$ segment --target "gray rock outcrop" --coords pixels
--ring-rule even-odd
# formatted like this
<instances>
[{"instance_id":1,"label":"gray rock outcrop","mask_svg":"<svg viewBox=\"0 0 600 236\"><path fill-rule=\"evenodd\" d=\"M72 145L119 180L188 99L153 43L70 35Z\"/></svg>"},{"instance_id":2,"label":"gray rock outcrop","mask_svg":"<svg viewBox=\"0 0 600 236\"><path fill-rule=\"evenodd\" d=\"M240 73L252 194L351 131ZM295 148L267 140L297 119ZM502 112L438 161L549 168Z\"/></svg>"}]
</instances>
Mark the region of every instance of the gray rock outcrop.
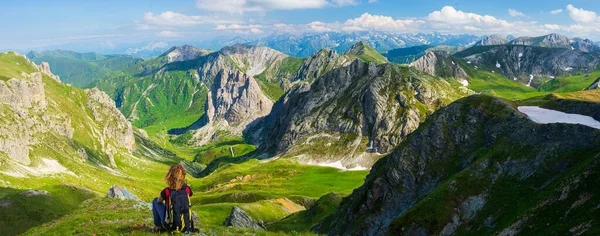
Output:
<instances>
[{"instance_id":1,"label":"gray rock outcrop","mask_svg":"<svg viewBox=\"0 0 600 236\"><path fill-rule=\"evenodd\" d=\"M253 229L261 230L265 230L265 227L261 224L260 224L253 219L244 211L235 205L232 209L230 216L227 218L223 224L225 226Z\"/></svg>"},{"instance_id":2,"label":"gray rock outcrop","mask_svg":"<svg viewBox=\"0 0 600 236\"><path fill-rule=\"evenodd\" d=\"M304 81L311 82L322 76L326 73L333 69L344 66L346 66L352 61L345 55L341 55L336 53L336 51L326 48L320 50L316 53L305 60L297 73L291 80L291 82L300 81Z\"/></svg>"},{"instance_id":3,"label":"gray rock outcrop","mask_svg":"<svg viewBox=\"0 0 600 236\"><path fill-rule=\"evenodd\" d=\"M448 52L442 51L430 51L422 57L415 61L409 65L419 70L434 76L438 76L446 78L455 78L464 85L468 85L468 76L462 67L460 67L458 62L454 61L454 60Z\"/></svg>"},{"instance_id":4,"label":"gray rock outcrop","mask_svg":"<svg viewBox=\"0 0 600 236\"><path fill-rule=\"evenodd\" d=\"M113 185L108 191L105 197L107 198L111 198L125 200L131 200L141 202L141 200L135 195L128 190L118 185Z\"/></svg>"},{"instance_id":5,"label":"gray rock outcrop","mask_svg":"<svg viewBox=\"0 0 600 236\"><path fill-rule=\"evenodd\" d=\"M49 63L47 62L41 62L39 66L38 66L41 72L45 74L59 82L60 82L60 80L59 76L55 75L51 72Z\"/></svg>"}]
</instances>

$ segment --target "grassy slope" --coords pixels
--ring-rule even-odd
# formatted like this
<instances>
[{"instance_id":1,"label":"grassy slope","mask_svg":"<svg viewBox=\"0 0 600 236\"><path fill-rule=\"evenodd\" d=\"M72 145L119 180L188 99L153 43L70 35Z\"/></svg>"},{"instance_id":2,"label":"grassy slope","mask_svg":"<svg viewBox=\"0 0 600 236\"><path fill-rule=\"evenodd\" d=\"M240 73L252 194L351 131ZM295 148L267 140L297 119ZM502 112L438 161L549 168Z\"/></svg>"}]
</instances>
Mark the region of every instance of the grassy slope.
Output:
<instances>
[{"instance_id":1,"label":"grassy slope","mask_svg":"<svg viewBox=\"0 0 600 236\"><path fill-rule=\"evenodd\" d=\"M523 85L515 81L509 79L500 74L482 69L476 69L466 63L462 60L456 60L467 73L469 77L469 83L468 88L478 92L511 100L522 100L554 93L563 94L580 91L590 86L593 81L600 76L600 70L592 72L588 75L584 74L558 77L547 82L538 89Z\"/></svg>"}]
</instances>

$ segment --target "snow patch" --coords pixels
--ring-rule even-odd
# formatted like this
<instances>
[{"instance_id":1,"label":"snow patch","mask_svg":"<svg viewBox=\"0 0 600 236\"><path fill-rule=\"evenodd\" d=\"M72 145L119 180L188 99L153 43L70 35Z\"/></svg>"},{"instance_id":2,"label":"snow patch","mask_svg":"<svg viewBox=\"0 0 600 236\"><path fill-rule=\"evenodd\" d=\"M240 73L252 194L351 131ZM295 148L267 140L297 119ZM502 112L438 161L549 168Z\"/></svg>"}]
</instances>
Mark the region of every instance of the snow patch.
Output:
<instances>
[{"instance_id":1,"label":"snow patch","mask_svg":"<svg viewBox=\"0 0 600 236\"><path fill-rule=\"evenodd\" d=\"M471 61L467 61L467 64L471 64L472 62Z\"/></svg>"},{"instance_id":2,"label":"snow patch","mask_svg":"<svg viewBox=\"0 0 600 236\"><path fill-rule=\"evenodd\" d=\"M496 65L497 68L501 68L501 66L497 60Z\"/></svg>"},{"instance_id":3,"label":"snow patch","mask_svg":"<svg viewBox=\"0 0 600 236\"><path fill-rule=\"evenodd\" d=\"M578 124L584 125L590 127L597 129L600 129L600 122L596 120L589 116L577 114L566 113L554 110L547 109L536 106L519 106L518 109L521 112L525 114L533 121L537 123L544 124L555 123Z\"/></svg>"},{"instance_id":4,"label":"snow patch","mask_svg":"<svg viewBox=\"0 0 600 236\"><path fill-rule=\"evenodd\" d=\"M567 67L563 70L568 71L570 71L574 69L571 67Z\"/></svg>"},{"instance_id":5,"label":"snow patch","mask_svg":"<svg viewBox=\"0 0 600 236\"><path fill-rule=\"evenodd\" d=\"M518 56L520 59L523 55L523 53L519 53Z\"/></svg>"},{"instance_id":6,"label":"snow patch","mask_svg":"<svg viewBox=\"0 0 600 236\"><path fill-rule=\"evenodd\" d=\"M465 87L469 85L469 84L468 80L464 79L465 80L458 80L458 82L460 82L464 87L465 85Z\"/></svg>"},{"instance_id":7,"label":"snow patch","mask_svg":"<svg viewBox=\"0 0 600 236\"><path fill-rule=\"evenodd\" d=\"M530 78L527 85L528 86L530 87L533 79L535 77L531 74L530 73Z\"/></svg>"},{"instance_id":8,"label":"snow patch","mask_svg":"<svg viewBox=\"0 0 600 236\"><path fill-rule=\"evenodd\" d=\"M310 162L307 164L312 165L320 166L336 168L342 170L353 171L368 170L368 168L360 166L361 165L356 165L356 167L350 168L345 167L340 160L335 162L329 163L314 163Z\"/></svg>"}]
</instances>

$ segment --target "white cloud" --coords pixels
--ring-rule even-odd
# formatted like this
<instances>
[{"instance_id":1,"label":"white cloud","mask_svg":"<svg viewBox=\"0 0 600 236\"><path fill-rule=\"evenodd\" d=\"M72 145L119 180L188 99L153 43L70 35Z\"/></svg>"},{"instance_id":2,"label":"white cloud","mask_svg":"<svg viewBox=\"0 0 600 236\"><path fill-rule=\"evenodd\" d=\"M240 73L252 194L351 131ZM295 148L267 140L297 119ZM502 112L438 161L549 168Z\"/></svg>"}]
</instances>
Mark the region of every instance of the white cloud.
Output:
<instances>
[{"instance_id":1,"label":"white cloud","mask_svg":"<svg viewBox=\"0 0 600 236\"><path fill-rule=\"evenodd\" d=\"M312 31L317 32L324 32L333 31L332 29L328 27L326 23L318 21L316 21L308 24L308 25Z\"/></svg>"},{"instance_id":2,"label":"white cloud","mask_svg":"<svg viewBox=\"0 0 600 236\"><path fill-rule=\"evenodd\" d=\"M377 3L380 1L376 0L368 0L368 3Z\"/></svg>"},{"instance_id":3,"label":"white cloud","mask_svg":"<svg viewBox=\"0 0 600 236\"><path fill-rule=\"evenodd\" d=\"M546 29L553 30L560 30L561 28L561 26L556 24L544 24L544 26Z\"/></svg>"},{"instance_id":4,"label":"white cloud","mask_svg":"<svg viewBox=\"0 0 600 236\"><path fill-rule=\"evenodd\" d=\"M196 0L196 6L200 9L215 12L224 12L232 14L242 14L246 12L264 12L276 10L310 9L322 8L330 4L325 0L250 0Z\"/></svg>"},{"instance_id":5,"label":"white cloud","mask_svg":"<svg viewBox=\"0 0 600 236\"><path fill-rule=\"evenodd\" d=\"M509 15L511 15L513 17L523 17L526 15L521 12L514 9L510 9L509 7L508 11Z\"/></svg>"},{"instance_id":6,"label":"white cloud","mask_svg":"<svg viewBox=\"0 0 600 236\"><path fill-rule=\"evenodd\" d=\"M358 31L368 30L387 31L401 31L410 30L414 29L419 28L419 25L424 23L424 21L418 20L396 20L391 17L387 16L377 15L372 15L368 13L364 13L364 14L357 18L347 20L343 25L343 30Z\"/></svg>"},{"instance_id":7,"label":"white cloud","mask_svg":"<svg viewBox=\"0 0 600 236\"><path fill-rule=\"evenodd\" d=\"M486 15L482 16L474 13L468 13L458 10L458 11L450 6L445 6L439 11L435 11L429 14L427 17L428 20L435 22L451 24L471 24L485 26L511 26L508 22L504 20L500 20L492 16Z\"/></svg>"},{"instance_id":8,"label":"white cloud","mask_svg":"<svg viewBox=\"0 0 600 236\"><path fill-rule=\"evenodd\" d=\"M256 34L260 34L264 33L263 31L257 28L251 28L250 31L250 33Z\"/></svg>"},{"instance_id":9,"label":"white cloud","mask_svg":"<svg viewBox=\"0 0 600 236\"><path fill-rule=\"evenodd\" d=\"M592 22L597 21L597 17L596 13L592 11L588 11L581 8L577 8L570 4L566 7L566 8L569 13L569 16L575 21L583 23L588 23Z\"/></svg>"},{"instance_id":10,"label":"white cloud","mask_svg":"<svg viewBox=\"0 0 600 236\"><path fill-rule=\"evenodd\" d=\"M190 16L175 12L167 11L160 14L156 15L151 12L147 12L144 14L143 21L144 23L137 28L143 29L147 29L152 28L149 26L192 26L201 24L218 23L231 23L236 21L229 19L221 19L213 17L205 16Z\"/></svg>"},{"instance_id":11,"label":"white cloud","mask_svg":"<svg viewBox=\"0 0 600 236\"><path fill-rule=\"evenodd\" d=\"M164 30L157 33L158 36L163 37L178 37L179 35L178 33L168 30Z\"/></svg>"},{"instance_id":12,"label":"white cloud","mask_svg":"<svg viewBox=\"0 0 600 236\"><path fill-rule=\"evenodd\" d=\"M481 31L481 28L479 28L471 26L463 26L463 29L469 31Z\"/></svg>"},{"instance_id":13,"label":"white cloud","mask_svg":"<svg viewBox=\"0 0 600 236\"><path fill-rule=\"evenodd\" d=\"M552 10L550 13L554 15L562 13L563 9L555 9L557 10Z\"/></svg>"}]
</instances>

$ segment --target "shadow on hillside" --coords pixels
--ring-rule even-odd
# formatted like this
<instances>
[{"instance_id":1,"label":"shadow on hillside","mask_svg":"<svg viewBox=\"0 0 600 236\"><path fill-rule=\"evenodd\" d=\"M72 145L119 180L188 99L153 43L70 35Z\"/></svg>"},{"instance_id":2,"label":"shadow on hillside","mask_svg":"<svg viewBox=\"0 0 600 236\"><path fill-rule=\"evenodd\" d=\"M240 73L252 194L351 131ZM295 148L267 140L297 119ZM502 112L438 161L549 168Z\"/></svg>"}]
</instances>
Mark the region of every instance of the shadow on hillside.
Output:
<instances>
[{"instance_id":1,"label":"shadow on hillside","mask_svg":"<svg viewBox=\"0 0 600 236\"><path fill-rule=\"evenodd\" d=\"M50 187L44 187L44 191L34 192L36 191L11 188L7 187L0 187L0 235L16 235L21 234L34 227L54 221L78 208L81 203L89 198L93 197L93 193L64 185L58 185Z\"/></svg>"}]
</instances>

